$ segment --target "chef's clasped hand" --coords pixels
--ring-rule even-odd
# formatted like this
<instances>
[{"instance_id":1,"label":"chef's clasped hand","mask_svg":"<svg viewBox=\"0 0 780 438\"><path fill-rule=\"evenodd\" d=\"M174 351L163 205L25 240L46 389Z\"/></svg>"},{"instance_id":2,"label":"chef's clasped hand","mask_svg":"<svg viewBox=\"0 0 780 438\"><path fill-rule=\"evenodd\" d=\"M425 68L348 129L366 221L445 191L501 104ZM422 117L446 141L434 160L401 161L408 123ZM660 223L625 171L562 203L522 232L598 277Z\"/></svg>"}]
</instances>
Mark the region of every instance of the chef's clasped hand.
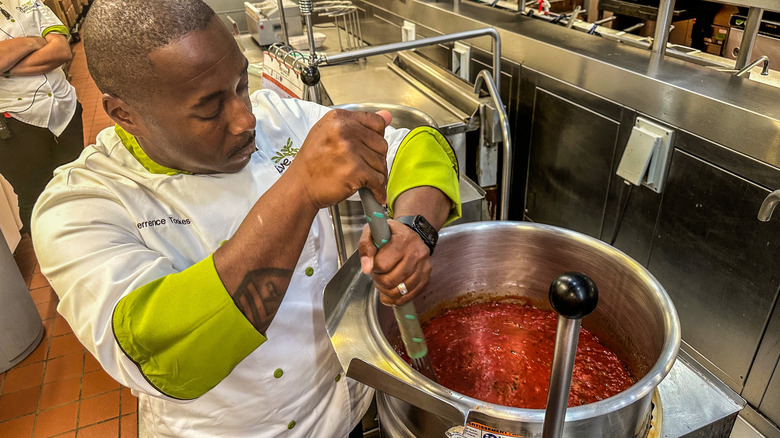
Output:
<instances>
[{"instance_id":1,"label":"chef's clasped hand","mask_svg":"<svg viewBox=\"0 0 780 438\"><path fill-rule=\"evenodd\" d=\"M388 224L390 228L391 236L388 243L378 250L372 240L369 227L364 227L360 240L358 248L361 258L361 265L363 273L371 275L377 289L380 293L380 301L387 305L401 305L413 299L415 295L421 291L427 286L431 273L430 250L421 239L419 235L406 225L394 220L389 220ZM402 294L399 287L402 283L405 287L407 292Z\"/></svg>"}]
</instances>

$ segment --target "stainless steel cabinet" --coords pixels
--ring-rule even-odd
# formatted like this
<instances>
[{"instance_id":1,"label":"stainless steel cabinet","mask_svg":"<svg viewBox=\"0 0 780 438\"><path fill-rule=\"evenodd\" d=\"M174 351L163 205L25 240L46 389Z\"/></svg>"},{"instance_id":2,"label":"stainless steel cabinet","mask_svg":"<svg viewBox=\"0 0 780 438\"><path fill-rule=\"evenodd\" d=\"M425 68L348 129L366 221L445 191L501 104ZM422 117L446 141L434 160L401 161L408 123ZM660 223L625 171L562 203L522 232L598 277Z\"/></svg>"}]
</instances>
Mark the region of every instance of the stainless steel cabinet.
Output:
<instances>
[{"instance_id":1,"label":"stainless steel cabinet","mask_svg":"<svg viewBox=\"0 0 780 438\"><path fill-rule=\"evenodd\" d=\"M530 150L530 161L526 208L526 216L533 221L565 227L596 237L600 235L607 193L611 177L612 161L620 127L619 121L594 111L543 88L537 88L534 108Z\"/></svg>"},{"instance_id":2,"label":"stainless steel cabinet","mask_svg":"<svg viewBox=\"0 0 780 438\"><path fill-rule=\"evenodd\" d=\"M681 150L676 150L673 156L667 187L662 201L648 267L664 286L674 302L680 316L683 337L688 349L698 360L711 362L709 368L737 392L741 391L765 330L780 282L780 228L776 224L760 222L756 216L760 204L771 191Z\"/></svg>"},{"instance_id":3,"label":"stainless steel cabinet","mask_svg":"<svg viewBox=\"0 0 780 438\"><path fill-rule=\"evenodd\" d=\"M777 301L773 313L766 330L743 391L742 396L753 406L776 424L780 424L780 301ZM780 228L780 220L775 225Z\"/></svg>"}]
</instances>

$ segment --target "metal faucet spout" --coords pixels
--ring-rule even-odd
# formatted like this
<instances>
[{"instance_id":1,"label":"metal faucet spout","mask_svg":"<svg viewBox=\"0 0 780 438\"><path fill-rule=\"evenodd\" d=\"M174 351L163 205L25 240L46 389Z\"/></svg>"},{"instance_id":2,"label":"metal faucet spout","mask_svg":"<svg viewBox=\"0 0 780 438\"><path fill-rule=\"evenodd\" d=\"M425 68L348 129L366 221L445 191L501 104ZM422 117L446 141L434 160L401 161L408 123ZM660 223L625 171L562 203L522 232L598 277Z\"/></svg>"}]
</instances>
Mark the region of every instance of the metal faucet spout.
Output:
<instances>
[{"instance_id":1,"label":"metal faucet spout","mask_svg":"<svg viewBox=\"0 0 780 438\"><path fill-rule=\"evenodd\" d=\"M750 70L759 64L763 62L763 69L761 75L765 76L769 74L769 58L767 55L763 55L751 63L736 72L733 76L741 77L745 76Z\"/></svg>"},{"instance_id":2,"label":"metal faucet spout","mask_svg":"<svg viewBox=\"0 0 780 438\"><path fill-rule=\"evenodd\" d=\"M764 200L759 210L758 215L758 219L764 222L766 222L770 220L773 212L778 203L780 203L780 190L775 190Z\"/></svg>"}]
</instances>

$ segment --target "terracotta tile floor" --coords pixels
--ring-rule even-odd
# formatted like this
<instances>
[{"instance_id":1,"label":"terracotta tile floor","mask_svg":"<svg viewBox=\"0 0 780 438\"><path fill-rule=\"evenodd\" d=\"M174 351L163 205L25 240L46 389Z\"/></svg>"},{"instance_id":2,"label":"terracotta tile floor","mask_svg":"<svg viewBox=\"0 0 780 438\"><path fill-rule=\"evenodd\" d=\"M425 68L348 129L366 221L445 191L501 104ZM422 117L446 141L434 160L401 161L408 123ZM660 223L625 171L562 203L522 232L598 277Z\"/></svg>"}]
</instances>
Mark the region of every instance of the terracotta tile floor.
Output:
<instances>
[{"instance_id":1,"label":"terracotta tile floor","mask_svg":"<svg viewBox=\"0 0 780 438\"><path fill-rule=\"evenodd\" d=\"M39 269L30 238L26 235L15 251L15 259L43 321L45 332L43 339L34 352L18 365L0 375L0 438L56 437L137 437L137 400L127 388L123 388L105 373L94 358L78 341L65 320L56 311L58 299ZM82 43L73 46L74 57L69 74L84 109L83 116L85 145L94 143L97 132L113 124L102 109L99 93L87 70Z\"/></svg>"}]
</instances>

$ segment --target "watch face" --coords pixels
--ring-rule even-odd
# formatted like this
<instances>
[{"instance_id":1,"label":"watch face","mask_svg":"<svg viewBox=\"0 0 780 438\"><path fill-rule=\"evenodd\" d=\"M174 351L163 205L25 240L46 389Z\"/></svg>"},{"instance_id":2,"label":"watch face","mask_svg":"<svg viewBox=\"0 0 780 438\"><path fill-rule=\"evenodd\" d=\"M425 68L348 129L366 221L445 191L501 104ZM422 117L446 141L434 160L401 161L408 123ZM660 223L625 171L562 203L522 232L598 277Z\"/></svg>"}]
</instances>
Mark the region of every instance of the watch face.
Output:
<instances>
[{"instance_id":1,"label":"watch face","mask_svg":"<svg viewBox=\"0 0 780 438\"><path fill-rule=\"evenodd\" d=\"M431 245L436 245L438 238L438 234L434 227L423 217L418 215L415 219L414 224L419 230L423 234L424 234Z\"/></svg>"}]
</instances>

